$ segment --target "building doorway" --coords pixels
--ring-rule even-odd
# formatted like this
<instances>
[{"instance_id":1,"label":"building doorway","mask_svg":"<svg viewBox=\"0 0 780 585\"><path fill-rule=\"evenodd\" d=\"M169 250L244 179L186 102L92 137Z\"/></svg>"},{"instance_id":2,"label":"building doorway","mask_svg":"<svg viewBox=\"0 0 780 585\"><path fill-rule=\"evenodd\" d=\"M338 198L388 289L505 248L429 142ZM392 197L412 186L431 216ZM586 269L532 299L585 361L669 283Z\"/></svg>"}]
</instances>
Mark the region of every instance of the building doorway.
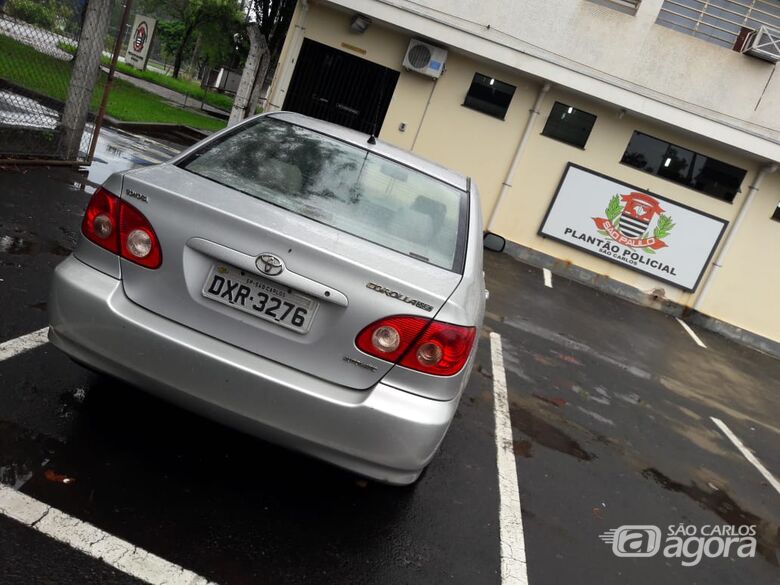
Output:
<instances>
[{"instance_id":1,"label":"building doorway","mask_svg":"<svg viewBox=\"0 0 780 585\"><path fill-rule=\"evenodd\" d=\"M378 135L380 131L399 76L399 72L305 38L284 103L283 109L300 113L331 122L369 134Z\"/></svg>"}]
</instances>

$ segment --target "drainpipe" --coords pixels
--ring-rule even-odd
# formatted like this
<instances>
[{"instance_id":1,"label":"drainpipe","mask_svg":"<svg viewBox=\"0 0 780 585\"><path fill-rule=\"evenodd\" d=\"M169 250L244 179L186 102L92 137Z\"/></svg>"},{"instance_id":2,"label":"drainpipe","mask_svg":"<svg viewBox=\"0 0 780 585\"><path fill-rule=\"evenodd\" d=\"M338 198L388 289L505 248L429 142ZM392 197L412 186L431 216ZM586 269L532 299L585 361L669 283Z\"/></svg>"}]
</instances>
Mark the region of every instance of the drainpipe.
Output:
<instances>
[{"instance_id":1,"label":"drainpipe","mask_svg":"<svg viewBox=\"0 0 780 585\"><path fill-rule=\"evenodd\" d=\"M507 191L511 188L513 178L534 125L536 119L540 113L540 108L545 96L549 91L551 87L551 83L544 83L542 87L540 88L533 106L530 111L527 121L505 179L502 184L501 189L489 217L486 230L490 231L493 227L499 209Z\"/></svg>"},{"instance_id":2,"label":"drainpipe","mask_svg":"<svg viewBox=\"0 0 780 585\"><path fill-rule=\"evenodd\" d=\"M712 268L706 278L699 294L694 302L693 309L698 311L704 299L711 288L719 269L721 268L734 239L734 237L765 177L778 169L778 164L769 164L761 167L747 193L743 203L712 265Z\"/></svg>"},{"instance_id":3,"label":"drainpipe","mask_svg":"<svg viewBox=\"0 0 780 585\"><path fill-rule=\"evenodd\" d=\"M287 92L300 51L303 41L304 33L305 29L304 25L309 8L309 0L299 0L300 4L300 9L296 21L289 26L292 31L292 35L289 39L290 44L289 50L285 57L285 62L281 64L275 75L275 79L269 95L266 107L266 111L276 111L281 109Z\"/></svg>"}]
</instances>

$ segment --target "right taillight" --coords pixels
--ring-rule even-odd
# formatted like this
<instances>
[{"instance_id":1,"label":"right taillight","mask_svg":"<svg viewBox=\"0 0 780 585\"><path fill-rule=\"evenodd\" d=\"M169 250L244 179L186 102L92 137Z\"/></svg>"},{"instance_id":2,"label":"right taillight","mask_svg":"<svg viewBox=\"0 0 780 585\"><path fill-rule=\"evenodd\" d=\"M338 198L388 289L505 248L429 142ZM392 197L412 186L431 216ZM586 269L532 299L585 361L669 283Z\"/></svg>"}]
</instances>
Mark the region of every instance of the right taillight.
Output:
<instances>
[{"instance_id":1,"label":"right taillight","mask_svg":"<svg viewBox=\"0 0 780 585\"><path fill-rule=\"evenodd\" d=\"M95 191L86 209L82 223L82 232L87 239L105 249L137 264L152 269L158 268L162 262L162 256L160 244L153 227L142 213L131 205L123 201L105 189L101 187Z\"/></svg>"},{"instance_id":2,"label":"right taillight","mask_svg":"<svg viewBox=\"0 0 780 585\"><path fill-rule=\"evenodd\" d=\"M450 376L458 373L465 365L469 357L476 334L476 328L455 325L413 316L395 316L378 320L362 330L356 339L356 347L369 355L395 363L411 369L438 376Z\"/></svg>"}]
</instances>

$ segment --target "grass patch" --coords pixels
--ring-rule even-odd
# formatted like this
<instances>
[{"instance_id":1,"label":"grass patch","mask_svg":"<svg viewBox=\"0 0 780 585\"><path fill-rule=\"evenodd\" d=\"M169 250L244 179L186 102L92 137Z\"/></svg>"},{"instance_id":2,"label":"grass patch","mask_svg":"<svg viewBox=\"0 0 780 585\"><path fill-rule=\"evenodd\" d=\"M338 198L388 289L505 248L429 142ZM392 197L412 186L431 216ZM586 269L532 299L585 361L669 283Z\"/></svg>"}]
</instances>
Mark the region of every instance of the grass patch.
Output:
<instances>
[{"instance_id":1,"label":"grass patch","mask_svg":"<svg viewBox=\"0 0 780 585\"><path fill-rule=\"evenodd\" d=\"M0 36L0 77L25 88L61 101L66 101L72 64L44 54L28 46L4 36ZM208 130L217 130L225 127L225 121L173 106L157 96L116 78L108 100L107 115L126 121L152 122L181 124ZM98 110L107 78L106 73L101 73L91 100L90 110L94 112Z\"/></svg>"},{"instance_id":2,"label":"grass patch","mask_svg":"<svg viewBox=\"0 0 780 585\"><path fill-rule=\"evenodd\" d=\"M168 75L151 70L140 71L121 61L117 61L116 68L119 72L172 90L192 97L209 105L229 112L233 105L233 98L223 94L206 92L198 83L184 79L176 79ZM62 50L71 54L76 54L76 45L60 41L57 46ZM105 55L101 55L101 63L106 66L110 65L111 59Z\"/></svg>"}]
</instances>

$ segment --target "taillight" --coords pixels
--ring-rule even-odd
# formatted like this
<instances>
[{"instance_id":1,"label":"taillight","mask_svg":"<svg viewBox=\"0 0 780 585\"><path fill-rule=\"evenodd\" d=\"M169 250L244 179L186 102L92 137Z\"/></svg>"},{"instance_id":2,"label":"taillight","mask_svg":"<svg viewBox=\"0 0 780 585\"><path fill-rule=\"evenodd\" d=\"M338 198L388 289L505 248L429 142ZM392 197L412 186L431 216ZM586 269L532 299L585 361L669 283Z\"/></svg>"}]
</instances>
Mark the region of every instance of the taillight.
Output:
<instances>
[{"instance_id":1,"label":"taillight","mask_svg":"<svg viewBox=\"0 0 780 585\"><path fill-rule=\"evenodd\" d=\"M94 193L87 207L82 223L82 231L85 237L102 248L142 266L153 269L158 268L162 262L161 248L154 230L149 222L139 210L115 196L101 186Z\"/></svg>"},{"instance_id":2,"label":"taillight","mask_svg":"<svg viewBox=\"0 0 780 585\"><path fill-rule=\"evenodd\" d=\"M161 248L154 230L149 222L141 212L129 204L122 201L120 207L120 230L121 256L126 259L145 267L153 269L157 268L161 265L162 259Z\"/></svg>"},{"instance_id":3,"label":"taillight","mask_svg":"<svg viewBox=\"0 0 780 585\"><path fill-rule=\"evenodd\" d=\"M475 327L464 327L413 316L395 316L378 320L361 331L355 342L358 349L372 356L401 365L408 368L430 374L442 376L450 376L459 372L464 366L470 354L476 334Z\"/></svg>"},{"instance_id":4,"label":"taillight","mask_svg":"<svg viewBox=\"0 0 780 585\"><path fill-rule=\"evenodd\" d=\"M86 209L82 223L82 232L86 238L94 243L115 254L119 254L119 206L120 200L106 190L101 187L95 191Z\"/></svg>"}]
</instances>

